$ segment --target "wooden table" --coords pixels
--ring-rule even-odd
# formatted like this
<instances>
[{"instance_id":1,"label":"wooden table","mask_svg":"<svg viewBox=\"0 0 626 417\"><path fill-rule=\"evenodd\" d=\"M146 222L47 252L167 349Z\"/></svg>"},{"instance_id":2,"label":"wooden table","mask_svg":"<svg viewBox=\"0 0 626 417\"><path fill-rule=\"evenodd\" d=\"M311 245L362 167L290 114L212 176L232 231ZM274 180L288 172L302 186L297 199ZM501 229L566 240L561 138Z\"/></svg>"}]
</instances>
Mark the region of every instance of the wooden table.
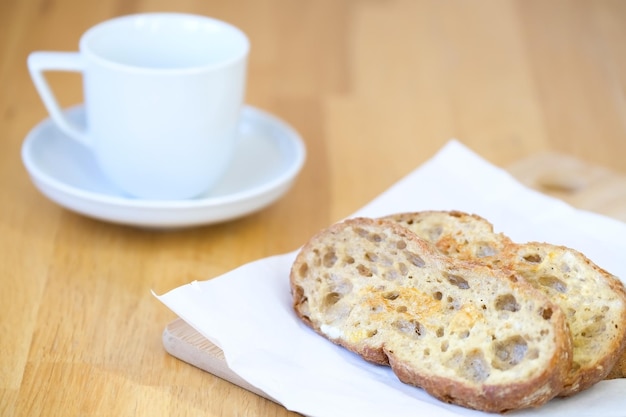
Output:
<instances>
[{"instance_id":1,"label":"wooden table","mask_svg":"<svg viewBox=\"0 0 626 417\"><path fill-rule=\"evenodd\" d=\"M168 416L293 415L284 408L178 360L164 352L160 337L165 325L176 317L151 295L151 290L161 293L193 280L209 279L249 261L295 249L314 232L357 209L433 155L450 137L455 137L492 162L503 167L545 150L565 153L626 175L626 1L604 1L298 0L165 1L161 0L0 0L0 416ZM108 224L66 211L43 197L30 182L20 158L20 147L27 132L47 115L26 71L26 56L32 50L75 50L81 33L95 23L121 14L165 10L200 13L227 20L245 30L252 41L246 102L282 117L302 134L308 149L307 163L290 192L275 204L249 217L217 225L165 232ZM79 76L56 73L49 76L64 106L82 102Z\"/></svg>"}]
</instances>

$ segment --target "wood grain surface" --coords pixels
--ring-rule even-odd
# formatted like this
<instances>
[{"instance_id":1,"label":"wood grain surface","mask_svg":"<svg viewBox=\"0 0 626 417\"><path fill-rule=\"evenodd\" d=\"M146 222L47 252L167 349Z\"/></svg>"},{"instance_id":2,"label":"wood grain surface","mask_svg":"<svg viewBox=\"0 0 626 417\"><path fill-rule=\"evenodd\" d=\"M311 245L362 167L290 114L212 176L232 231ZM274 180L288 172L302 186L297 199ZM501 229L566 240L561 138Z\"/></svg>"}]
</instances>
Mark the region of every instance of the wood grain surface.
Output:
<instances>
[{"instance_id":1,"label":"wood grain surface","mask_svg":"<svg viewBox=\"0 0 626 417\"><path fill-rule=\"evenodd\" d=\"M0 416L292 416L285 408L176 359L164 350L160 334L175 316L151 296L150 290L161 293L191 281L211 278L252 260L295 249L317 230L355 211L433 155L452 136L503 168L544 152L564 154L621 175L626 174L626 2L619 0L572 1L568 0L201 0L0 0ZM48 116L26 71L26 58L32 50L76 50L81 33L98 22L122 14L164 10L199 13L229 21L249 34L251 45L246 102L283 118L300 132L309 151L306 166L288 194L274 205L247 217L219 225L164 232L107 224L66 211L45 198L33 186L20 159L21 144L29 129ZM48 77L64 107L82 102L80 75L51 72ZM597 193L593 210L610 211L610 190ZM596 174L588 173L580 181L591 181Z\"/></svg>"}]
</instances>

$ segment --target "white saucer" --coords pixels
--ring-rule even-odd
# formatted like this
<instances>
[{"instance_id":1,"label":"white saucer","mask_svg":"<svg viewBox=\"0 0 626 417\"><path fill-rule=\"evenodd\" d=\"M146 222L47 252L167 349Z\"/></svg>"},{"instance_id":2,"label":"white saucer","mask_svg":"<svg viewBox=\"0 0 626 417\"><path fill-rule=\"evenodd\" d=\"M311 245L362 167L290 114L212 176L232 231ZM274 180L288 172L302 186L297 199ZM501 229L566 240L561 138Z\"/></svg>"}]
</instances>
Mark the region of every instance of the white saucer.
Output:
<instances>
[{"instance_id":1,"label":"white saucer","mask_svg":"<svg viewBox=\"0 0 626 417\"><path fill-rule=\"evenodd\" d=\"M123 194L110 184L99 170L94 157L88 150L68 137L57 128L50 119L46 119L30 131L22 145L22 160L36 187L51 200L68 209L87 216L110 222L144 227L169 228L196 226L226 221L255 212L277 200L289 189L304 163L306 152L303 142L298 133L283 121L267 113L247 105L243 110L240 126L240 138L234 162L219 184L208 193L195 199L167 201L134 199ZM84 124L84 111L82 105L67 109L67 116L78 124Z\"/></svg>"}]
</instances>

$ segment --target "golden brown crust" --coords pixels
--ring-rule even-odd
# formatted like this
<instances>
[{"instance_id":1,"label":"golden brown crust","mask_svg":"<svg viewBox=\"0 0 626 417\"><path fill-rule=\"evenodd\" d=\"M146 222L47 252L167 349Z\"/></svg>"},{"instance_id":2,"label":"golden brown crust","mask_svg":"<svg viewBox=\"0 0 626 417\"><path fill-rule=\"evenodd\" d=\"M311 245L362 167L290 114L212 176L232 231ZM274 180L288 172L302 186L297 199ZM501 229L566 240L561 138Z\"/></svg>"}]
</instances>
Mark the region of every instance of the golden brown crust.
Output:
<instances>
[{"instance_id":1,"label":"golden brown crust","mask_svg":"<svg viewBox=\"0 0 626 417\"><path fill-rule=\"evenodd\" d=\"M433 396L446 403L460 405L470 408L493 413L504 413L525 408L535 408L544 404L554 396L554 387L562 384L562 374L551 372L547 369L537 380L520 380L517 384L506 387L485 385L480 391L473 390L464 385L453 383L449 379L434 377L425 378L413 372L400 361L396 362L392 354L389 356L391 366L398 378L405 383L423 388ZM555 358L553 366L557 367L561 366Z\"/></svg>"},{"instance_id":2,"label":"golden brown crust","mask_svg":"<svg viewBox=\"0 0 626 417\"><path fill-rule=\"evenodd\" d=\"M626 350L623 350L621 354L605 379L611 379L626 378Z\"/></svg>"}]
</instances>

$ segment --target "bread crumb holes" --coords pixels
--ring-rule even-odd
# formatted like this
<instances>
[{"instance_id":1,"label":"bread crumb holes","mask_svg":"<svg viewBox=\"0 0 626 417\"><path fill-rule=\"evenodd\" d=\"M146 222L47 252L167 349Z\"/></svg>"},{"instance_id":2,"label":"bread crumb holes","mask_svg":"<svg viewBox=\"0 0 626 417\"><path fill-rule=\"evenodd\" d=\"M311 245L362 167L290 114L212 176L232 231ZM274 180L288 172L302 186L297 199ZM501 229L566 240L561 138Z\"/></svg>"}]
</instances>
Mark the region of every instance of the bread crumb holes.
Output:
<instances>
[{"instance_id":1,"label":"bread crumb holes","mask_svg":"<svg viewBox=\"0 0 626 417\"><path fill-rule=\"evenodd\" d=\"M516 299L512 294L505 294L497 297L495 304L495 308L500 311L504 311L517 312L521 308Z\"/></svg>"},{"instance_id":2,"label":"bread crumb holes","mask_svg":"<svg viewBox=\"0 0 626 417\"><path fill-rule=\"evenodd\" d=\"M542 258L540 254L535 254L537 253L533 254L528 254L523 256L523 259L528 262L531 263L540 263L542 260Z\"/></svg>"},{"instance_id":3,"label":"bread crumb holes","mask_svg":"<svg viewBox=\"0 0 626 417\"><path fill-rule=\"evenodd\" d=\"M469 284L465 279L460 276L452 274L448 274L447 277L448 282L453 285L459 288L460 289L468 289L470 288Z\"/></svg>"}]
</instances>

